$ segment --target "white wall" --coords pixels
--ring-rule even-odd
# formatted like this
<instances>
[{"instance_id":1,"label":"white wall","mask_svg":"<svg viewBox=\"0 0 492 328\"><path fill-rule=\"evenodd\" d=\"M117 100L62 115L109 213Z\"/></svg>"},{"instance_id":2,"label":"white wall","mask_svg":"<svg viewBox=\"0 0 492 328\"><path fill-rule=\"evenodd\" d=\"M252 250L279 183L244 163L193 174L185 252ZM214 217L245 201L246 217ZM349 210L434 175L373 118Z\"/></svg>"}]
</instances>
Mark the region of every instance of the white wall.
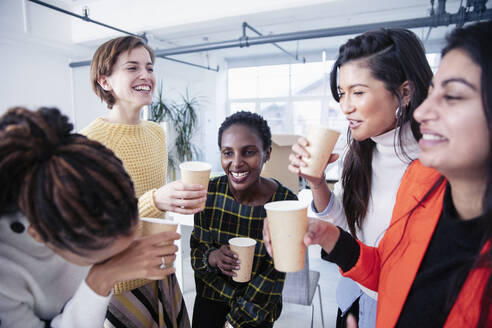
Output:
<instances>
[{"instance_id":1,"label":"white wall","mask_svg":"<svg viewBox=\"0 0 492 328\"><path fill-rule=\"evenodd\" d=\"M53 11L49 11L22 0L1 0L0 5L0 63L1 86L0 91L0 114L4 113L9 107L20 105L33 109L42 106L54 106L58 107L73 120L74 116L72 104L72 89L70 69L68 65L72 56L83 54L83 48L71 45L69 41L69 22L64 15L55 15Z\"/></svg>"},{"instance_id":2,"label":"white wall","mask_svg":"<svg viewBox=\"0 0 492 328\"><path fill-rule=\"evenodd\" d=\"M164 92L165 98L173 99L177 99L188 90L190 95L199 98L200 107L199 116L199 129L195 135L194 142L198 145L204 160L212 164L214 171L221 171L220 162L220 155L217 144L217 136L218 128L225 117L225 105L226 97L225 90L226 86L225 79L227 75L226 63L219 58L210 59L214 63L219 63L219 72L211 71L173 62L163 59L157 58L155 66L156 79L159 84L162 79L164 86ZM182 60L203 65L204 62L200 55L179 56L181 61Z\"/></svg>"},{"instance_id":3,"label":"white wall","mask_svg":"<svg viewBox=\"0 0 492 328\"><path fill-rule=\"evenodd\" d=\"M68 115L77 132L99 116L105 116L108 110L91 89L89 77L89 66L72 68L67 65L73 61L90 59L94 49L71 44L70 25L66 16L23 0L0 0L0 6L0 74L1 78L0 99L0 115L13 106L21 105L33 109L42 106L55 106ZM220 170L219 154L216 142L218 126L225 117L225 108L217 108L217 87L217 83L221 83L225 87L225 65L223 61L219 73L168 61L158 58L155 67L156 79L164 82L165 96L176 99L188 88L191 96L200 96L199 130L194 139L202 153L203 159L213 164L215 170ZM180 60L186 60L203 65L205 61L203 55L180 56ZM225 107L225 92L218 93L223 98L218 102ZM211 63L221 62L221 58L212 58Z\"/></svg>"}]
</instances>

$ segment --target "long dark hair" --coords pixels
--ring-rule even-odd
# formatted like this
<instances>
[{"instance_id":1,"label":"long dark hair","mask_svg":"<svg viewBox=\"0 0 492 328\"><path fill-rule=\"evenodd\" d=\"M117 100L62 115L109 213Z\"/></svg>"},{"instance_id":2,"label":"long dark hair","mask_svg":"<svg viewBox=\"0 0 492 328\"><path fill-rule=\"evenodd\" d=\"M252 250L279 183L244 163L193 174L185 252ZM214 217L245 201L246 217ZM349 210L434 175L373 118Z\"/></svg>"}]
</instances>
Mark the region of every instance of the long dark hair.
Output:
<instances>
[{"instance_id":1,"label":"long dark hair","mask_svg":"<svg viewBox=\"0 0 492 328\"><path fill-rule=\"evenodd\" d=\"M348 41L340 47L338 56L330 74L330 82L332 94L336 101L340 100L338 92L338 69L346 63L353 60L365 60L368 67L374 77L384 83L386 89L397 97L400 109L397 114L397 120L396 124L399 128L398 138L395 142L395 152L405 158L411 160L407 154L402 141L404 132L401 127L409 121L414 138L419 140L420 134L417 122L413 118L413 112L423 101L426 97L429 84L432 78L432 72L425 56L424 48L419 40L413 32L403 29L380 29L367 32ZM368 208L371 187L372 155L375 144L371 139L360 141L352 139L348 130L349 149L345 157L342 174L342 183L344 190L349 191L343 193L343 205L348 225L352 235L356 236L356 229L361 227ZM399 88L406 80L409 84L412 94L408 104L403 106Z\"/></svg>"},{"instance_id":2,"label":"long dark hair","mask_svg":"<svg viewBox=\"0 0 492 328\"><path fill-rule=\"evenodd\" d=\"M490 43L492 39L492 21L487 21L456 29L447 37L447 44L442 51L443 58L450 51L454 49L460 49L465 51L470 57L481 69L481 97L489 134L489 150L487 180L486 190L483 199L483 214L486 218L486 237L483 243L492 243L492 167L491 163L492 145L492 47ZM482 293L480 317L477 327L486 327L488 318L492 307L492 275L489 275L486 285ZM487 252L478 256L475 267L492 268L492 246Z\"/></svg>"},{"instance_id":3,"label":"long dark hair","mask_svg":"<svg viewBox=\"0 0 492 328\"><path fill-rule=\"evenodd\" d=\"M110 245L120 235L130 235L137 223L138 217L137 201L131 179L124 169L121 161L106 147L79 134L71 133L73 127L57 108L41 108L37 112L18 107L8 110L0 119L0 180L2 184L0 191L0 215L19 210L28 218L29 222L40 235L44 241L58 248L69 250L82 256L91 250L100 250Z\"/></svg>"}]
</instances>

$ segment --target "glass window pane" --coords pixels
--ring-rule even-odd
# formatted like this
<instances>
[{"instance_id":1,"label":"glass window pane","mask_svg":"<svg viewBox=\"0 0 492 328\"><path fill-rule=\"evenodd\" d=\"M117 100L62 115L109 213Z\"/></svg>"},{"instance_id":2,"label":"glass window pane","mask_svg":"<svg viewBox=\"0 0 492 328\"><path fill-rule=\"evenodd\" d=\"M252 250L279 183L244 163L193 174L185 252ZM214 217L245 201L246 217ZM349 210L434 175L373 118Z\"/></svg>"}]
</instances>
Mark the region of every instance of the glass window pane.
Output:
<instances>
[{"instance_id":1,"label":"glass window pane","mask_svg":"<svg viewBox=\"0 0 492 328\"><path fill-rule=\"evenodd\" d=\"M274 66L264 66L258 67L258 85L259 89L258 94L260 98L283 97L287 97L289 94L289 65L276 65Z\"/></svg>"},{"instance_id":2,"label":"glass window pane","mask_svg":"<svg viewBox=\"0 0 492 328\"><path fill-rule=\"evenodd\" d=\"M258 71L257 67L249 67L245 68L236 68L228 70L228 90L230 99L247 98L257 98L258 82Z\"/></svg>"},{"instance_id":3,"label":"glass window pane","mask_svg":"<svg viewBox=\"0 0 492 328\"><path fill-rule=\"evenodd\" d=\"M287 114L287 102L262 102L260 105L260 115L262 115L265 120L267 120L269 126L272 134L283 134L287 133L284 127Z\"/></svg>"},{"instance_id":4,"label":"glass window pane","mask_svg":"<svg viewBox=\"0 0 492 328\"><path fill-rule=\"evenodd\" d=\"M230 105L230 114L232 114L239 111L243 111L256 112L256 111L255 107L257 105L253 102L248 102L244 103L240 102L231 102Z\"/></svg>"},{"instance_id":5,"label":"glass window pane","mask_svg":"<svg viewBox=\"0 0 492 328\"><path fill-rule=\"evenodd\" d=\"M434 74L436 72L440 61L441 57L439 53L428 53L430 54L426 54L427 61L428 61L431 68Z\"/></svg>"},{"instance_id":6,"label":"glass window pane","mask_svg":"<svg viewBox=\"0 0 492 328\"><path fill-rule=\"evenodd\" d=\"M309 125L314 124L320 124L321 120L321 101L294 101L293 104L294 130L294 134L302 135L306 135L307 129Z\"/></svg>"},{"instance_id":7,"label":"glass window pane","mask_svg":"<svg viewBox=\"0 0 492 328\"><path fill-rule=\"evenodd\" d=\"M325 82L328 83L328 75L325 75L325 65L321 62L314 62L316 63L296 64L291 65L291 80L292 96L319 95L325 94L326 85Z\"/></svg>"}]
</instances>

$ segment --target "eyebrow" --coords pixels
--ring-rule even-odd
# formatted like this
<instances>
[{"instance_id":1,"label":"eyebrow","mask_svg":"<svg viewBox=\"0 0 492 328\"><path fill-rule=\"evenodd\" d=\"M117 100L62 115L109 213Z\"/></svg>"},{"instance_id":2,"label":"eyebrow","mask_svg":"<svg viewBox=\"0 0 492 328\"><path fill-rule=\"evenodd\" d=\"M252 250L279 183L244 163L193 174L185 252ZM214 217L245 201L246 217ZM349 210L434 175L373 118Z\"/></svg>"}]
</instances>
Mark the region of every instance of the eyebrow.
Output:
<instances>
[{"instance_id":1,"label":"eyebrow","mask_svg":"<svg viewBox=\"0 0 492 328\"><path fill-rule=\"evenodd\" d=\"M457 82L457 83L461 83L467 86L472 89L472 90L477 91L477 87L471 83L466 80L462 78L451 78L442 82L441 85L444 86L450 83ZM432 83L431 86L433 85Z\"/></svg>"},{"instance_id":2,"label":"eyebrow","mask_svg":"<svg viewBox=\"0 0 492 328\"><path fill-rule=\"evenodd\" d=\"M135 61L128 61L124 63L123 64L123 65L130 64L139 64L139 62ZM153 65L153 63L151 62L148 62L144 65L148 66L146 65Z\"/></svg>"},{"instance_id":3,"label":"eyebrow","mask_svg":"<svg viewBox=\"0 0 492 328\"><path fill-rule=\"evenodd\" d=\"M347 88L351 89L355 87L356 87L360 86L369 88L369 86L365 84L361 83L356 83L358 84L349 85L349 87ZM339 87L338 85L338 89L341 89L340 85Z\"/></svg>"}]
</instances>

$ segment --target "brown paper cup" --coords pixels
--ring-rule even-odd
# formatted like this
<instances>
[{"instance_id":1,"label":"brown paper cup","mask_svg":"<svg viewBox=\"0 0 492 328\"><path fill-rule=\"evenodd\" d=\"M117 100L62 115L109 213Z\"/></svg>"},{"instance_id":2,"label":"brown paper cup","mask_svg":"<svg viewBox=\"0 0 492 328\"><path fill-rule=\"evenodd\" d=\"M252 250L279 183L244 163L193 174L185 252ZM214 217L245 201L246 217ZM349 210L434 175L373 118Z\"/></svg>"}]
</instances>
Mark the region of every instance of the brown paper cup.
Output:
<instances>
[{"instance_id":1,"label":"brown paper cup","mask_svg":"<svg viewBox=\"0 0 492 328\"><path fill-rule=\"evenodd\" d=\"M299 201L288 200L290 201L281 201L271 202L264 205L267 215L268 224L273 252L274 267L277 271L286 272L293 272L303 270L305 263L305 256L306 248L303 239L307 229L307 204Z\"/></svg>"},{"instance_id":2,"label":"brown paper cup","mask_svg":"<svg viewBox=\"0 0 492 328\"><path fill-rule=\"evenodd\" d=\"M331 154L334 148L340 134L339 132L315 125L316 126L310 126L306 137L309 143L306 149L310 154L309 158L302 158L307 165L306 167L300 167L300 171L302 174L318 178L321 177Z\"/></svg>"},{"instance_id":3,"label":"brown paper cup","mask_svg":"<svg viewBox=\"0 0 492 328\"><path fill-rule=\"evenodd\" d=\"M254 257L256 241L253 239L245 237L237 237L229 239L230 249L237 254L240 261L239 265L240 269L235 271L238 275L232 279L235 281L238 282L246 282L250 281L252 268Z\"/></svg>"},{"instance_id":4,"label":"brown paper cup","mask_svg":"<svg viewBox=\"0 0 492 328\"><path fill-rule=\"evenodd\" d=\"M145 218L140 218L143 224L142 229L142 236L149 236L158 233L166 231L177 232L178 223L175 223L172 219ZM165 242L169 245L173 242Z\"/></svg>"},{"instance_id":5,"label":"brown paper cup","mask_svg":"<svg viewBox=\"0 0 492 328\"><path fill-rule=\"evenodd\" d=\"M188 162L184 162L179 165L181 172L181 179L183 183L190 184L200 184L206 189L207 189L210 177L211 167L210 163L195 161Z\"/></svg>"},{"instance_id":6,"label":"brown paper cup","mask_svg":"<svg viewBox=\"0 0 492 328\"><path fill-rule=\"evenodd\" d=\"M149 236L157 233L166 232L164 231L177 232L178 223L176 223L171 219L144 218L139 218L142 222L142 236ZM167 241L162 243L162 245L171 245L174 243ZM173 262L171 263L165 263L165 267L173 267Z\"/></svg>"},{"instance_id":7,"label":"brown paper cup","mask_svg":"<svg viewBox=\"0 0 492 328\"><path fill-rule=\"evenodd\" d=\"M199 184L203 186L207 191L210 177L211 170L211 166L209 163L196 161L190 161L188 162L184 162L179 165L181 173L181 181L186 184Z\"/></svg>"}]
</instances>

